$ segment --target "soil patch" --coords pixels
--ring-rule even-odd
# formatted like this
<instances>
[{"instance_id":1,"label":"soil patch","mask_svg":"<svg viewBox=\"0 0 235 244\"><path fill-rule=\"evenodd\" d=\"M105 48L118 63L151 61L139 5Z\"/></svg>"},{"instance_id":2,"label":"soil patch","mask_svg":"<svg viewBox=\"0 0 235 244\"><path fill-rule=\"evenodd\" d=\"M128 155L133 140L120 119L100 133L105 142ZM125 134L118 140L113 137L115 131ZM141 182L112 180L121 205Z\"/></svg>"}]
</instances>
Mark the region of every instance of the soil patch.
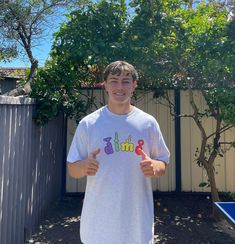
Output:
<instances>
[{"instance_id":1,"label":"soil patch","mask_svg":"<svg viewBox=\"0 0 235 244\"><path fill-rule=\"evenodd\" d=\"M155 210L155 238L154 243L173 243L180 244L197 243L204 244L202 243L235 244L235 231L227 221L222 219L220 222L216 222L212 217L212 204L209 197L204 195L172 195L167 195L154 196ZM66 197L55 204L50 210L46 219L43 221L38 229L31 239L26 243L55 244L59 243L68 244L79 244L81 243L79 235L80 219L83 197Z\"/></svg>"}]
</instances>

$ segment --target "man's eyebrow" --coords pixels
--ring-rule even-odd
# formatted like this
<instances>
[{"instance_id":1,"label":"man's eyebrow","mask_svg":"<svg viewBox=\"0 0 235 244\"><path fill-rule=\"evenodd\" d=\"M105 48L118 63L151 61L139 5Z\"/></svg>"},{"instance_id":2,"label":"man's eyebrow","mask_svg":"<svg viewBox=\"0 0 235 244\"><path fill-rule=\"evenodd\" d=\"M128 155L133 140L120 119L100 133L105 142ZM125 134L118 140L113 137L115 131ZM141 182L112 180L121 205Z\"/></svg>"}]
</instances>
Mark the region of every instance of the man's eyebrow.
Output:
<instances>
[{"instance_id":1,"label":"man's eyebrow","mask_svg":"<svg viewBox=\"0 0 235 244\"><path fill-rule=\"evenodd\" d=\"M110 79L118 80L118 78L113 76L114 77L110 77Z\"/></svg>"},{"instance_id":2,"label":"man's eyebrow","mask_svg":"<svg viewBox=\"0 0 235 244\"><path fill-rule=\"evenodd\" d=\"M114 76L112 76L108 79L113 80L119 80L119 78ZM121 80L124 81L129 81L132 79L128 77L125 77Z\"/></svg>"}]
</instances>

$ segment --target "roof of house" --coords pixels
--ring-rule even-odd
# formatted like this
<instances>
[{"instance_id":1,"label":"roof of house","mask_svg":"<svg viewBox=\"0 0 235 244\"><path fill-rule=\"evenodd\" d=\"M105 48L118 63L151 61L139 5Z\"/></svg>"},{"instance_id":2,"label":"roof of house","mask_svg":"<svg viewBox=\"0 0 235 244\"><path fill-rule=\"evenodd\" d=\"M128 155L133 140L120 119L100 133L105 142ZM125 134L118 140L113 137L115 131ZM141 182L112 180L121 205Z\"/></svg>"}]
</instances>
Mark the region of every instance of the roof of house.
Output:
<instances>
[{"instance_id":1,"label":"roof of house","mask_svg":"<svg viewBox=\"0 0 235 244\"><path fill-rule=\"evenodd\" d=\"M12 68L13 67L1 68L0 66L0 77L11 78L18 78L16 79L25 78L26 76L26 72L27 68L25 67L20 67L14 68L16 67Z\"/></svg>"}]
</instances>

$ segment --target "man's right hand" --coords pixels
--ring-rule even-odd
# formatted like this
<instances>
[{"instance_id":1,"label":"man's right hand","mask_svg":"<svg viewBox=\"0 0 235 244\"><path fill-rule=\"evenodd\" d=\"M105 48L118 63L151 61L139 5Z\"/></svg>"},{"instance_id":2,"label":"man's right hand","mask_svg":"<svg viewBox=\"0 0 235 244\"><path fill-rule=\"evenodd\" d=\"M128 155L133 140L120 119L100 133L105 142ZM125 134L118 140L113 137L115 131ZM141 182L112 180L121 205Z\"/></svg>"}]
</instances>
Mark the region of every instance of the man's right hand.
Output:
<instances>
[{"instance_id":1,"label":"man's right hand","mask_svg":"<svg viewBox=\"0 0 235 244\"><path fill-rule=\"evenodd\" d=\"M82 165L82 169L84 173L84 175L88 176L92 176L96 175L97 172L99 168L99 163L96 159L96 156L100 153L100 149L99 148L94 150L90 153L90 154L88 158L85 160L80 161L80 162L78 163Z\"/></svg>"},{"instance_id":2,"label":"man's right hand","mask_svg":"<svg viewBox=\"0 0 235 244\"><path fill-rule=\"evenodd\" d=\"M96 159L96 156L100 153L100 149L98 148L91 152L87 159L81 160L74 163L69 163L67 164L68 166L69 175L74 178L80 178L84 176L95 176L99 168L99 163Z\"/></svg>"}]
</instances>

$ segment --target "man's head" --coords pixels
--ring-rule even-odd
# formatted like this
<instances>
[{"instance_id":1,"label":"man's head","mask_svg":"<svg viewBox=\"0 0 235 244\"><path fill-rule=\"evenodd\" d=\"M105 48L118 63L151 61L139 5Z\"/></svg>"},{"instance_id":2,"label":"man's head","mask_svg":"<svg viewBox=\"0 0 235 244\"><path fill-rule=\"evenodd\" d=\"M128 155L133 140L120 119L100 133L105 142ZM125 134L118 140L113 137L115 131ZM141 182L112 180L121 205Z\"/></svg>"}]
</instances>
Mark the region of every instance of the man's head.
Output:
<instances>
[{"instance_id":1,"label":"man's head","mask_svg":"<svg viewBox=\"0 0 235 244\"><path fill-rule=\"evenodd\" d=\"M135 89L137 86L137 80L138 76L137 72L134 67L130 64L126 62L122 61L117 61L108 65L103 73L104 83L103 83L106 91L108 94L108 102L110 107L112 106L123 105L127 107L129 110L130 102L131 98Z\"/></svg>"},{"instance_id":2,"label":"man's head","mask_svg":"<svg viewBox=\"0 0 235 244\"><path fill-rule=\"evenodd\" d=\"M118 76L124 73L127 75L129 75L130 74L133 79L133 81L137 81L138 79L138 74L135 68L130 64L124 61L116 61L111 63L105 68L105 69L103 73L103 80L106 82L109 75L116 75Z\"/></svg>"}]
</instances>

